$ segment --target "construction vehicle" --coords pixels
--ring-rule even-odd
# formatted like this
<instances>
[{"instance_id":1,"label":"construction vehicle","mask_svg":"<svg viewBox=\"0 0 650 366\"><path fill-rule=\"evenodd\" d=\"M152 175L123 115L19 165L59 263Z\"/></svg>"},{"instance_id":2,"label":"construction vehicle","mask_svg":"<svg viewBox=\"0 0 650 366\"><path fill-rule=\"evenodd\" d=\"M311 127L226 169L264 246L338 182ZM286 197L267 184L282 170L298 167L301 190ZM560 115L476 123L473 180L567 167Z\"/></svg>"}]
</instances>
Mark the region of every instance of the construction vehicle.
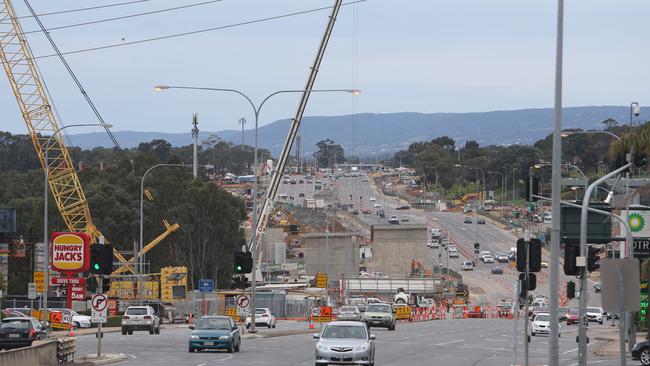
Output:
<instances>
[{"instance_id":1,"label":"construction vehicle","mask_svg":"<svg viewBox=\"0 0 650 366\"><path fill-rule=\"evenodd\" d=\"M0 7L0 59L21 112L42 167L47 175L47 182L52 193L58 209L68 230L75 232L84 232L89 234L92 243L97 243L102 234L93 223L88 203L66 146L61 136L61 130L55 116L54 109L50 102L33 56L15 10L10 0L2 0ZM166 237L180 228L178 224L169 225L165 222L166 230L137 254L138 257L150 250ZM134 258L128 260L115 249L114 255L118 263L125 263L117 272L135 272L132 265Z\"/></svg>"}]
</instances>

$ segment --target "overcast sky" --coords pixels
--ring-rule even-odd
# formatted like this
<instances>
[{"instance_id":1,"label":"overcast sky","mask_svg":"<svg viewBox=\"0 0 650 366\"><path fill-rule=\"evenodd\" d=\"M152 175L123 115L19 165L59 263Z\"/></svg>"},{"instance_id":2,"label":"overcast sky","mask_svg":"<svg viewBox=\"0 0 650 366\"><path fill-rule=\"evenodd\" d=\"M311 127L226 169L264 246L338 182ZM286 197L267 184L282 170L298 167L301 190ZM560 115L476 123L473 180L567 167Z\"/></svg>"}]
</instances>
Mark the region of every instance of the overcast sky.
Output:
<instances>
[{"instance_id":1,"label":"overcast sky","mask_svg":"<svg viewBox=\"0 0 650 366\"><path fill-rule=\"evenodd\" d=\"M406 0L369 0L342 7L316 83L316 88L358 88L364 91L357 99L357 112L465 112L552 107L555 47L556 1L484 0ZM174 90L155 92L154 85L165 84L239 89L257 102L278 89L303 89L330 11L326 10L184 37L65 56L106 119L118 130L176 132L189 131L192 113L199 113L201 130L237 129L239 117L246 117L251 128L253 119L251 108L241 97L222 93ZM644 105L650 100L650 75L647 19L650 12L650 2L639 0L567 0L565 12L565 52L564 105L627 105L636 99ZM64 52L220 26L329 6L334 0L227 0L165 13L54 31L50 33ZM95 123L93 115L57 58L42 58L37 61L64 123ZM203 2L207 0L151 0L132 5L42 17L46 28ZM355 113L352 97L346 94L313 94L305 115L338 115ZM0 79L0 129L16 133L27 132L4 74ZM261 125L294 115L300 95L277 95L266 104L261 113ZM82 1L58 0L31 0L38 13L128 1L124 0ZM52 54L52 50L40 34L28 35L35 56ZM36 24L29 18L21 20L25 31L36 29ZM28 15L23 1L14 0L19 15ZM354 28L358 28L355 57ZM356 64L356 84L353 72Z\"/></svg>"}]
</instances>

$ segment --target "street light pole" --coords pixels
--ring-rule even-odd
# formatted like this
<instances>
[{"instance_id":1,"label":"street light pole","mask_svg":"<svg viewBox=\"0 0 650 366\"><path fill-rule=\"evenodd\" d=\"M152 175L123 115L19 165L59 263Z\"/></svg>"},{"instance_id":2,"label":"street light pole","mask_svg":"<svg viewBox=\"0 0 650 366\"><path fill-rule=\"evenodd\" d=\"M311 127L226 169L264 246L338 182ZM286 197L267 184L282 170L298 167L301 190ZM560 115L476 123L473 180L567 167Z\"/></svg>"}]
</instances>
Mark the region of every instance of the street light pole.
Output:
<instances>
[{"instance_id":1,"label":"street light pole","mask_svg":"<svg viewBox=\"0 0 650 366\"><path fill-rule=\"evenodd\" d=\"M252 193L253 203L253 217L251 231L250 249L253 263L251 277L251 293L250 308L255 308L257 258L257 244L256 231L258 223L258 212L257 186L258 182L257 178L258 170L258 135L260 110L269 99L278 94L286 93L325 92L347 92L357 96L360 92L358 89L325 89L303 90L280 90L272 93L267 96L256 106L250 97L240 91L235 89L185 86L177 86L159 85L154 87L156 91L161 91L169 89L201 90L234 93L240 95L249 103L253 110L255 118L255 135L254 158L254 173ZM255 321L251 321L250 333L256 333Z\"/></svg>"},{"instance_id":2,"label":"street light pole","mask_svg":"<svg viewBox=\"0 0 650 366\"><path fill-rule=\"evenodd\" d=\"M505 200L504 195L505 195L504 180L504 175L500 172L492 171L488 171L488 174L497 174L500 176L501 180L501 189L502 197L501 195L502 217L503 215L503 207L505 203L504 200Z\"/></svg>"},{"instance_id":3,"label":"street light pole","mask_svg":"<svg viewBox=\"0 0 650 366\"><path fill-rule=\"evenodd\" d=\"M62 131L68 128L75 127L89 127L100 126L109 129L113 127L111 124L93 123L95 124L73 124L61 127L54 130L51 136L44 143L45 148L44 155L44 223L43 227L44 263L44 275L43 280L44 284L42 298L44 312L47 314L47 310L49 281L49 273L50 251L49 245L48 220L49 185L49 150L52 140Z\"/></svg>"}]
</instances>

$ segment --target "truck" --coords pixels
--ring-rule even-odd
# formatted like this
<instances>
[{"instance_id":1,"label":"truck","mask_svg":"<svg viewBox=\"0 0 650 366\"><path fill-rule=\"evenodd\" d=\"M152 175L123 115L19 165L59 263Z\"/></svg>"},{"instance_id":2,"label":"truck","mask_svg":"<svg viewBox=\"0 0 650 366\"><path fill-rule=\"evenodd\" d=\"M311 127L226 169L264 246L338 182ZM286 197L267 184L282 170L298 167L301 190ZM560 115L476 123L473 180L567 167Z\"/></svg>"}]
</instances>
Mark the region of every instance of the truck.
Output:
<instances>
[{"instance_id":1,"label":"truck","mask_svg":"<svg viewBox=\"0 0 650 366\"><path fill-rule=\"evenodd\" d=\"M431 231L431 239L439 239L441 235L441 229L439 228L432 228Z\"/></svg>"}]
</instances>

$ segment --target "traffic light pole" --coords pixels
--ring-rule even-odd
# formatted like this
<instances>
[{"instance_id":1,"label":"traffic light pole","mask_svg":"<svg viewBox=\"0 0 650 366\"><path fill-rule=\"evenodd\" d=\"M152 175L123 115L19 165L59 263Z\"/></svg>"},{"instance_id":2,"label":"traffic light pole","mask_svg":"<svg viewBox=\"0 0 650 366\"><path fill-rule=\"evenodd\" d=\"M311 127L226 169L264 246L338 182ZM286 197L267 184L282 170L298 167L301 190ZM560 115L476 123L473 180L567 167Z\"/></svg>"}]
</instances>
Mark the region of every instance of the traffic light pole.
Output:
<instances>
[{"instance_id":1,"label":"traffic light pole","mask_svg":"<svg viewBox=\"0 0 650 366\"><path fill-rule=\"evenodd\" d=\"M524 366L529 366L529 337L528 333L529 317L529 310L528 295L524 299L524 307L525 311L524 316L525 316L524 323ZM530 281L529 276L529 265L530 259L529 255L530 241L530 234L528 230L526 230L524 236L526 252L525 256L526 260L525 275L525 280L523 285L526 289L525 293L528 294Z\"/></svg>"},{"instance_id":2,"label":"traffic light pole","mask_svg":"<svg viewBox=\"0 0 650 366\"><path fill-rule=\"evenodd\" d=\"M630 156L628 156L628 163L621 167L600 178L594 182L585 190L581 207L580 236L580 249L581 263L577 263L580 268L580 289L579 307L578 358L578 366L587 366L587 345L586 326L588 321L586 317L587 297L587 270L586 266L587 250L587 225L589 206L589 199L593 191L602 183L628 169L632 166Z\"/></svg>"},{"instance_id":3,"label":"traffic light pole","mask_svg":"<svg viewBox=\"0 0 650 366\"><path fill-rule=\"evenodd\" d=\"M98 323L97 334L97 358L101 358L101 340L103 336L102 331L102 323L100 322ZM96 294L102 294L103 290L103 276L101 275L99 276L98 277L98 286L96 290Z\"/></svg>"}]
</instances>

